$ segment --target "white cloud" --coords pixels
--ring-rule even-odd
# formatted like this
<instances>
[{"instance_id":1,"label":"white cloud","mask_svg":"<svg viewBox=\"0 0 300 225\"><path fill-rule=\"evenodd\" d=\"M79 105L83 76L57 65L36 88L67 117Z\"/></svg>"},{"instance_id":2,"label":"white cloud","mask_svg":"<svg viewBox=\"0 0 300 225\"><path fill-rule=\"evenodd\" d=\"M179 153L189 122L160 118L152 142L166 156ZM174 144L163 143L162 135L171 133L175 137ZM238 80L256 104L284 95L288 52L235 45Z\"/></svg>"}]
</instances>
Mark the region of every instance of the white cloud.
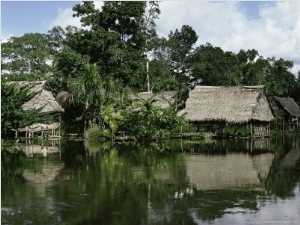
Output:
<instances>
[{"instance_id":1,"label":"white cloud","mask_svg":"<svg viewBox=\"0 0 300 225\"><path fill-rule=\"evenodd\" d=\"M104 5L103 1L94 1L94 4L96 9L100 9L100 11L103 5Z\"/></svg>"},{"instance_id":2,"label":"white cloud","mask_svg":"<svg viewBox=\"0 0 300 225\"><path fill-rule=\"evenodd\" d=\"M9 41L10 38L14 36L13 34L8 34L10 35L6 36L1 35L1 43L5 43Z\"/></svg>"},{"instance_id":3,"label":"white cloud","mask_svg":"<svg viewBox=\"0 0 300 225\"><path fill-rule=\"evenodd\" d=\"M49 23L48 28L48 29L52 29L55 26L60 26L64 28L70 25L78 27L81 27L80 18L76 17L73 17L74 12L75 13L72 9L73 8L64 8L66 9L59 8L57 13L57 17L51 22ZM97 9L101 9L101 8L103 5L103 1L94 1L95 7Z\"/></svg>"},{"instance_id":4,"label":"white cloud","mask_svg":"<svg viewBox=\"0 0 300 225\"><path fill-rule=\"evenodd\" d=\"M274 57L294 61L295 66L291 72L296 73L300 68L300 1L286 1L260 4L259 13L260 17L254 20L248 20L245 10L240 10L238 2L204 2L200 1L180 2L171 2L163 1L160 5L161 13L160 18L157 22L157 30L160 35L167 36L170 30L181 29L182 25L189 25L195 30L199 37L196 45L204 44L208 42L215 46L220 46L223 50L237 52L241 49L256 49L259 53L265 57Z\"/></svg>"},{"instance_id":5,"label":"white cloud","mask_svg":"<svg viewBox=\"0 0 300 225\"><path fill-rule=\"evenodd\" d=\"M78 27L81 27L80 18L76 17L73 17L74 11L73 12L72 8L68 8L64 9L60 8L59 7L57 17L48 25L48 29L52 29L55 26L60 26L63 28L68 27L66 26L70 25Z\"/></svg>"}]
</instances>

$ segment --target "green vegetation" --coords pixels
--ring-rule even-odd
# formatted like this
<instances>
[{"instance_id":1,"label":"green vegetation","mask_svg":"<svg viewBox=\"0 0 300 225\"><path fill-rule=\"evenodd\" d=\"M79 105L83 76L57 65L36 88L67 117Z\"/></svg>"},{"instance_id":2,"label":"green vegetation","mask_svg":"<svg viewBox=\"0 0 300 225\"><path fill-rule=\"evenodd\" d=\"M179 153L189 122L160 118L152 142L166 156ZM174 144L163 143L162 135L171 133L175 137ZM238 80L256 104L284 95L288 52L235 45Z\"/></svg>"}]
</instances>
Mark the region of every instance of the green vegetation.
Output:
<instances>
[{"instance_id":1,"label":"green vegetation","mask_svg":"<svg viewBox=\"0 0 300 225\"><path fill-rule=\"evenodd\" d=\"M128 110L127 109L122 112L124 119L122 126L123 130L127 131L130 135L135 137L140 140L145 140L143 141L149 140L156 135L162 135L164 131L170 131L174 129L184 123L183 118L177 116L175 111L171 108L165 108L157 107L152 104L152 99L147 100L141 100Z\"/></svg>"},{"instance_id":2,"label":"green vegetation","mask_svg":"<svg viewBox=\"0 0 300 225\"><path fill-rule=\"evenodd\" d=\"M49 120L49 115L45 114L40 114L40 109L24 111L21 106L26 102L30 100L30 99L37 94L33 92L30 93L28 87L25 87L18 89L13 86L3 82L1 84L1 133L2 137L6 137L6 138L14 136L13 130L18 128L23 127L39 122L45 122Z\"/></svg>"},{"instance_id":3,"label":"green vegetation","mask_svg":"<svg viewBox=\"0 0 300 225\"><path fill-rule=\"evenodd\" d=\"M1 63L3 71L10 72L2 75L2 81L17 80L47 80L52 91L65 108L65 112L62 116L62 124L65 132L83 133L91 125L97 125L101 130L102 135L109 137L119 129L124 130L139 139L145 140L167 130L179 130L181 123L175 112L170 109L163 109L151 106L151 102L141 103L137 109L127 101L128 93L145 91L149 88L155 93L171 90L175 90L179 93L177 101L182 106L187 96L187 91L196 85L220 85L224 86L239 85L266 85L268 98L274 95L292 97L300 104L300 73L297 77L289 71L293 66L293 62L282 59L264 58L254 49L246 50L242 49L237 53L223 50L209 43L195 47L199 35L189 25L184 25L180 28L170 32L167 38L157 36L155 21L160 13L159 2L134 2L130 1L116 2L105 2L101 10L96 9L93 2L88 1L73 6L74 16L81 19L82 28L69 26L64 29L60 27L54 27L46 34L37 34L28 33L20 37L13 37L6 43L2 43ZM22 94L19 99L3 100L2 109L2 134L8 134L10 130L24 124L30 124L35 116L14 112L21 104ZM151 60L146 56L151 54Z\"/></svg>"}]
</instances>

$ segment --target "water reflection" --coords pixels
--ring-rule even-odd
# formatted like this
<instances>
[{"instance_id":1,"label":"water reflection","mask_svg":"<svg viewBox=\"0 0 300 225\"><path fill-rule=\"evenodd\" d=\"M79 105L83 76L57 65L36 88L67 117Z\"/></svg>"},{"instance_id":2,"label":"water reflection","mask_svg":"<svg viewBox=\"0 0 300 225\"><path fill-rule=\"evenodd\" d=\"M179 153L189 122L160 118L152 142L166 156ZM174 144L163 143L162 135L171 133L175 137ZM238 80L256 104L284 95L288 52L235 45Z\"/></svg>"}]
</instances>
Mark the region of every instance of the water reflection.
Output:
<instances>
[{"instance_id":1,"label":"water reflection","mask_svg":"<svg viewBox=\"0 0 300 225\"><path fill-rule=\"evenodd\" d=\"M34 143L32 140L28 140L23 144L21 144L15 147L18 149L18 150L24 152L29 158L33 158L36 155L41 155L45 157L47 157L48 154L59 153L60 153L60 139L53 139L51 140L47 140L47 142L43 142L39 144Z\"/></svg>"},{"instance_id":2,"label":"water reflection","mask_svg":"<svg viewBox=\"0 0 300 225\"><path fill-rule=\"evenodd\" d=\"M235 189L248 188L262 191L274 158L274 153L268 153L252 156L245 153L230 153L225 155L206 155L202 154L194 155L186 155L186 171L191 183L195 186L197 190L231 189Z\"/></svg>"},{"instance_id":3,"label":"water reflection","mask_svg":"<svg viewBox=\"0 0 300 225\"><path fill-rule=\"evenodd\" d=\"M59 145L53 145L59 149L43 156L41 149L29 152L29 145L23 150L13 153L3 150L1 159L2 189L2 224L191 224L270 224L270 221L286 221L291 224L299 222L300 179L299 137L285 137L257 144L246 141L176 141L152 144L151 146L113 145L106 143L92 145L87 143L62 141Z\"/></svg>"}]
</instances>

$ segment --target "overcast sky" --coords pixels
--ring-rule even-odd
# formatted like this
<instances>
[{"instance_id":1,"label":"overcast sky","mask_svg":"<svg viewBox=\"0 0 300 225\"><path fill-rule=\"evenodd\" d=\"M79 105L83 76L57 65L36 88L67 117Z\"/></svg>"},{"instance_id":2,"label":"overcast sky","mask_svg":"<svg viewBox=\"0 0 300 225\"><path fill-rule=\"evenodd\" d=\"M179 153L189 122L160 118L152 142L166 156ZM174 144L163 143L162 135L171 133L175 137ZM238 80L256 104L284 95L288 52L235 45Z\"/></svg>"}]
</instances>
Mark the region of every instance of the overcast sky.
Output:
<instances>
[{"instance_id":1,"label":"overcast sky","mask_svg":"<svg viewBox=\"0 0 300 225\"><path fill-rule=\"evenodd\" d=\"M300 68L300 0L288 1L289 0L276 1L202 1L162 1L160 4L161 13L160 18L156 21L157 25L157 31L160 36L167 36L170 30L181 29L182 25L189 25L195 30L199 37L196 46L209 42L214 46L221 47L223 50L237 52L241 49L256 49L259 53L265 57L274 57L294 61L294 67L292 71L295 75ZM45 33L57 24L63 27L69 25L81 26L78 18L72 18L72 6L80 2L70 1L36 1L32 2L26 1L1 1L1 40L11 36L21 36L25 33L36 32ZM97 1L96 5L100 8L103 2Z\"/></svg>"}]
</instances>

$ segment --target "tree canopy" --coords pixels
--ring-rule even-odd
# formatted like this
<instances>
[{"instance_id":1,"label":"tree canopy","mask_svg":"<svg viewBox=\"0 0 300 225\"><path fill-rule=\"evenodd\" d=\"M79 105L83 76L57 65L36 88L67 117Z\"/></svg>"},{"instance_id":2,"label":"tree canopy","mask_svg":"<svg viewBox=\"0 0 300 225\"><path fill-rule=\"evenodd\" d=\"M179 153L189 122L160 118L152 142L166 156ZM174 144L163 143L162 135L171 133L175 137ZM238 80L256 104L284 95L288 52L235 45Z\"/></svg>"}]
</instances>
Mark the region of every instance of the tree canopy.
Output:
<instances>
[{"instance_id":1,"label":"tree canopy","mask_svg":"<svg viewBox=\"0 0 300 225\"><path fill-rule=\"evenodd\" d=\"M46 34L34 33L27 33L20 37L12 37L6 42L2 44L1 49L1 66L3 70L11 71L9 72L14 73L38 73L42 74L51 72L51 61L53 57L51 50L51 46L49 43L49 38Z\"/></svg>"}]
</instances>

